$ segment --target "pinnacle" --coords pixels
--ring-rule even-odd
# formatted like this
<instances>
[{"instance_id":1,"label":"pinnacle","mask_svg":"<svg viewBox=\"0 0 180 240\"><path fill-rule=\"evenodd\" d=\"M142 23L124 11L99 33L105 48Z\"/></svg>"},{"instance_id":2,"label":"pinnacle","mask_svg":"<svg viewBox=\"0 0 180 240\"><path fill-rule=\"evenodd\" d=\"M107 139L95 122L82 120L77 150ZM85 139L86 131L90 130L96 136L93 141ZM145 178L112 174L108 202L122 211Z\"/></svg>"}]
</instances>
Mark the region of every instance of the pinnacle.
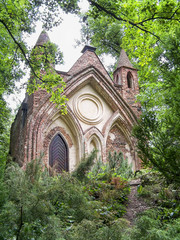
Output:
<instances>
[{"instance_id":1,"label":"pinnacle","mask_svg":"<svg viewBox=\"0 0 180 240\"><path fill-rule=\"evenodd\" d=\"M122 49L120 55L118 62L117 69L123 66L126 67L128 67L133 68L133 67L125 51Z\"/></svg>"},{"instance_id":2,"label":"pinnacle","mask_svg":"<svg viewBox=\"0 0 180 240\"><path fill-rule=\"evenodd\" d=\"M36 46L42 46L49 41L50 41L50 39L47 33L43 30L40 35L36 43Z\"/></svg>"}]
</instances>

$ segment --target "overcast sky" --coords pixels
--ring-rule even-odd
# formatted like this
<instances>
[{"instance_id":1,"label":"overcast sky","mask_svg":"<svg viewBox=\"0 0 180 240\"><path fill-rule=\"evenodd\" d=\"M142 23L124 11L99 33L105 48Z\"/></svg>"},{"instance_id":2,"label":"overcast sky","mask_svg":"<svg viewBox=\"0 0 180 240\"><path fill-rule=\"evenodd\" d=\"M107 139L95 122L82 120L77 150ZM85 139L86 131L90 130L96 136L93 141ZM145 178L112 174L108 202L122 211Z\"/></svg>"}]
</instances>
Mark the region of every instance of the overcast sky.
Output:
<instances>
[{"instance_id":1,"label":"overcast sky","mask_svg":"<svg viewBox=\"0 0 180 240\"><path fill-rule=\"evenodd\" d=\"M52 30L47 32L50 38L50 41L58 45L60 49L63 53L64 64L56 67L57 70L68 71L77 59L80 57L83 46L78 46L77 48L76 40L80 40L81 37L80 34L81 25L79 17L74 14L69 14L61 13L61 17L63 20L61 24L57 27L53 28ZM35 44L42 30L42 24L38 23L36 28L36 32L30 36L30 38L26 40L29 46L32 48ZM86 11L87 11L89 5L87 1L85 0L80 0L79 4L82 13Z\"/></svg>"}]
</instances>

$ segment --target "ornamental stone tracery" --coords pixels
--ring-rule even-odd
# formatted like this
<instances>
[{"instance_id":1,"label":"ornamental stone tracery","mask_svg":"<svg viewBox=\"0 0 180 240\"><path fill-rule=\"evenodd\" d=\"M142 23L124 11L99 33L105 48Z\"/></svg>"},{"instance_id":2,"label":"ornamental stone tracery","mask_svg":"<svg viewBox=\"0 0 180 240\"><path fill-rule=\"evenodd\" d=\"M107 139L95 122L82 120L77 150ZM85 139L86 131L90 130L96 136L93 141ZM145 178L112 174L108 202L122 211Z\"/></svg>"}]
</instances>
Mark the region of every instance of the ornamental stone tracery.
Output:
<instances>
[{"instance_id":1,"label":"ornamental stone tracery","mask_svg":"<svg viewBox=\"0 0 180 240\"><path fill-rule=\"evenodd\" d=\"M73 105L74 111L78 119L87 124L93 125L97 124L101 122L103 118L104 108L103 109L103 104L100 99L96 96L92 94L82 94L76 98Z\"/></svg>"}]
</instances>

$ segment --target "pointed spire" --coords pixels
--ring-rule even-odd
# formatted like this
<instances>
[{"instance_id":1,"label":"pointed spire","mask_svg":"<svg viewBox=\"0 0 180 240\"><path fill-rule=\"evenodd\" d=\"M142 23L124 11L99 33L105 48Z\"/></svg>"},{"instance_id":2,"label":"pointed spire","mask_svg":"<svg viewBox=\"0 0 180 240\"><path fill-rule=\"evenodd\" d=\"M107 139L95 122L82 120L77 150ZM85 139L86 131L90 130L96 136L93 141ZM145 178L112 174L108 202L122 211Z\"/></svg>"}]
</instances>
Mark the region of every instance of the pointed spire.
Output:
<instances>
[{"instance_id":1,"label":"pointed spire","mask_svg":"<svg viewBox=\"0 0 180 240\"><path fill-rule=\"evenodd\" d=\"M40 35L37 41L35 46L42 46L49 41L50 41L50 39L47 33L43 30Z\"/></svg>"},{"instance_id":2,"label":"pointed spire","mask_svg":"<svg viewBox=\"0 0 180 240\"><path fill-rule=\"evenodd\" d=\"M133 67L125 51L122 49L120 53L120 56L118 62L117 69L123 66L126 67L133 68Z\"/></svg>"}]
</instances>

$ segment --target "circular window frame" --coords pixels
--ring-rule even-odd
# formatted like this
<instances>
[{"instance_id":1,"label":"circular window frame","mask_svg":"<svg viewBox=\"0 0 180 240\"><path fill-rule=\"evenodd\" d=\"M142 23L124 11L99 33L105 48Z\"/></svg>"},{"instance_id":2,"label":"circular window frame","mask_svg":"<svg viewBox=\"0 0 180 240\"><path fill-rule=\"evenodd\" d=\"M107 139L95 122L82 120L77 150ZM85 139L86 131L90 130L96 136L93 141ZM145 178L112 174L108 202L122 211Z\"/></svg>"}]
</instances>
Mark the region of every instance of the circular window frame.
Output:
<instances>
[{"instance_id":1,"label":"circular window frame","mask_svg":"<svg viewBox=\"0 0 180 240\"><path fill-rule=\"evenodd\" d=\"M96 96L92 94L82 94L75 99L74 110L75 113L78 118L78 119L87 124L89 124L93 125L97 124L101 122L103 118L104 108L102 103L100 99ZM91 117L86 116L81 110L80 107L81 103L85 100L88 100L93 102L97 107L97 114L95 116Z\"/></svg>"}]
</instances>

